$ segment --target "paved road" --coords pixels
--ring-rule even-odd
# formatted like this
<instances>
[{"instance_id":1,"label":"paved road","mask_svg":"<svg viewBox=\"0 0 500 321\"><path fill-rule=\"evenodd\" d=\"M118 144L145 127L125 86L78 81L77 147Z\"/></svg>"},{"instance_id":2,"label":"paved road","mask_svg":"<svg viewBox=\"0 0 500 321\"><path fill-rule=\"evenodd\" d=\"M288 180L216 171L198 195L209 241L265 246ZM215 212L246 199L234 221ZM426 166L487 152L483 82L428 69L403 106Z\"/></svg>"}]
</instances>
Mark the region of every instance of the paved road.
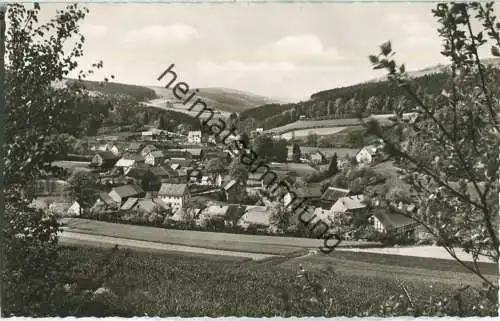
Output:
<instances>
[{"instance_id":1,"label":"paved road","mask_svg":"<svg viewBox=\"0 0 500 321\"><path fill-rule=\"evenodd\" d=\"M274 255L229 251L217 250L193 247L168 244L153 242L135 240L123 238L119 238L99 235L95 235L63 231L60 236L60 243L68 245L117 245L122 248L126 248L140 250L153 250L170 253L174 252L179 253L190 253L208 255L226 256L248 258L255 260L262 260L270 257L274 257Z\"/></svg>"}]
</instances>

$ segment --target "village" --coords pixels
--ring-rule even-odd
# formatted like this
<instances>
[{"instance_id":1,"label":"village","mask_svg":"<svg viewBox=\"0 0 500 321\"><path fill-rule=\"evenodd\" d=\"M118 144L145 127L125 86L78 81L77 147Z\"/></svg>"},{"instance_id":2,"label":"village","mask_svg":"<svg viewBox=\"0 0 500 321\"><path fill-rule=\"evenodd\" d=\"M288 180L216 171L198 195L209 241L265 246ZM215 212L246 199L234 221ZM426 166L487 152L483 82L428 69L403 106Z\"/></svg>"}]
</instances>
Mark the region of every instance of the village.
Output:
<instances>
[{"instance_id":1,"label":"village","mask_svg":"<svg viewBox=\"0 0 500 321\"><path fill-rule=\"evenodd\" d=\"M213 136L203 135L201 131L187 131L186 135L153 128L145 131L123 135L106 135L86 140L87 155L69 155L70 160L53 161L53 166L59 169L60 177L48 177L33 184L32 193L37 197L33 203L36 207L63 217L75 217L127 224L134 224L181 229L272 235L289 235L303 237L314 237L314 231L306 231L288 205L292 202L290 193L269 194L270 176L261 171L254 173L234 164L234 154ZM401 215L378 211L374 214L363 201L365 196L342 187L308 182L304 178L328 171L335 160L335 173L353 168L374 166L380 158L380 149L373 144L341 156L328 154L319 150L309 149L300 155L289 155L286 163L269 162L268 166L282 180L288 181L297 187L298 196L306 199L316 219L324 222L337 231L342 227L342 237L351 240L378 240L388 232L414 239L419 235L416 223ZM354 226L348 222L354 217L363 217L365 222ZM260 128L251 133L252 141L264 134Z\"/></svg>"}]
</instances>

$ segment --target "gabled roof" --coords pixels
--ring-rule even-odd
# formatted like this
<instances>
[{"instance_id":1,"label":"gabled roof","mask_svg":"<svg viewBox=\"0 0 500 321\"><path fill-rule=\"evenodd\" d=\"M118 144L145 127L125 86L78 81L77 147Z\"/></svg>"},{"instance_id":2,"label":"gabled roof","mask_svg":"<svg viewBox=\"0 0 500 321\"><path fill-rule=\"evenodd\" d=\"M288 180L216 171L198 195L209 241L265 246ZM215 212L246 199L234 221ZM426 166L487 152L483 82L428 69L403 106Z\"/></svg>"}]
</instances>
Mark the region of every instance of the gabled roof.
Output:
<instances>
[{"instance_id":1,"label":"gabled roof","mask_svg":"<svg viewBox=\"0 0 500 321\"><path fill-rule=\"evenodd\" d=\"M117 156L110 151L98 151L96 154L100 155L103 159L104 160L113 160L117 159Z\"/></svg>"},{"instance_id":2,"label":"gabled roof","mask_svg":"<svg viewBox=\"0 0 500 321\"><path fill-rule=\"evenodd\" d=\"M243 223L258 225L269 226L270 224L270 212L269 212L267 207L265 206L247 206L245 212L245 214L241 217L241 221L245 222Z\"/></svg>"},{"instance_id":3,"label":"gabled roof","mask_svg":"<svg viewBox=\"0 0 500 321\"><path fill-rule=\"evenodd\" d=\"M187 184L181 184L163 183L160 188L159 193L159 195L163 195L177 197L182 197L188 191Z\"/></svg>"},{"instance_id":4,"label":"gabled roof","mask_svg":"<svg viewBox=\"0 0 500 321\"><path fill-rule=\"evenodd\" d=\"M135 164L135 160L128 159L122 158L120 159L119 159L115 165L117 167L130 167Z\"/></svg>"},{"instance_id":5,"label":"gabled roof","mask_svg":"<svg viewBox=\"0 0 500 321\"><path fill-rule=\"evenodd\" d=\"M164 151L158 150L154 150L148 153L148 154L153 157L156 158L164 158L165 156L163 152Z\"/></svg>"},{"instance_id":6,"label":"gabled roof","mask_svg":"<svg viewBox=\"0 0 500 321\"><path fill-rule=\"evenodd\" d=\"M108 194L104 192L100 192L98 196L104 203L108 205L112 205L116 203Z\"/></svg>"},{"instance_id":7,"label":"gabled roof","mask_svg":"<svg viewBox=\"0 0 500 321\"><path fill-rule=\"evenodd\" d=\"M244 214L246 209L246 206L238 204L230 204L225 214L225 218L229 220L233 220L236 221L240 219Z\"/></svg>"},{"instance_id":8,"label":"gabled roof","mask_svg":"<svg viewBox=\"0 0 500 321\"><path fill-rule=\"evenodd\" d=\"M348 210L352 210L357 209L364 208L367 206L363 203L364 199L364 195L354 195L356 196L343 197L339 198L336 202L341 202L346 209Z\"/></svg>"},{"instance_id":9,"label":"gabled roof","mask_svg":"<svg viewBox=\"0 0 500 321\"><path fill-rule=\"evenodd\" d=\"M156 146L149 144L145 146L142 150L142 152L150 152L154 150L158 150L158 148Z\"/></svg>"},{"instance_id":10,"label":"gabled roof","mask_svg":"<svg viewBox=\"0 0 500 321\"><path fill-rule=\"evenodd\" d=\"M297 189L296 192L297 196L304 198L320 198L322 194L321 190L321 186L319 184L315 184L313 185L305 186Z\"/></svg>"},{"instance_id":11,"label":"gabled roof","mask_svg":"<svg viewBox=\"0 0 500 321\"><path fill-rule=\"evenodd\" d=\"M122 210L128 210L132 209L133 206L138 202L138 198L130 198L119 208Z\"/></svg>"},{"instance_id":12,"label":"gabled roof","mask_svg":"<svg viewBox=\"0 0 500 321\"><path fill-rule=\"evenodd\" d=\"M148 171L148 168L134 167L130 169L125 176L137 179L142 179L144 176Z\"/></svg>"},{"instance_id":13,"label":"gabled roof","mask_svg":"<svg viewBox=\"0 0 500 321\"><path fill-rule=\"evenodd\" d=\"M336 187L328 187L324 192L321 197L322 200L325 201L335 202L336 201L340 198L348 195L350 192L349 190Z\"/></svg>"},{"instance_id":14,"label":"gabled roof","mask_svg":"<svg viewBox=\"0 0 500 321\"><path fill-rule=\"evenodd\" d=\"M139 154L130 153L126 153L122 155L122 159L133 160L137 162L140 162L144 161L144 157L143 156Z\"/></svg>"},{"instance_id":15,"label":"gabled roof","mask_svg":"<svg viewBox=\"0 0 500 321\"><path fill-rule=\"evenodd\" d=\"M158 167L153 167L149 169L154 175L161 178L166 177L173 177L178 175L176 171L169 167L157 166Z\"/></svg>"},{"instance_id":16,"label":"gabled roof","mask_svg":"<svg viewBox=\"0 0 500 321\"><path fill-rule=\"evenodd\" d=\"M399 214L387 212L386 211L382 211L375 214L374 215L382 224L387 230L404 227L416 223L415 221L405 216Z\"/></svg>"},{"instance_id":17,"label":"gabled roof","mask_svg":"<svg viewBox=\"0 0 500 321\"><path fill-rule=\"evenodd\" d=\"M132 142L128 145L127 150L134 151L139 151L142 147L143 144L142 144L138 142Z\"/></svg>"},{"instance_id":18,"label":"gabled roof","mask_svg":"<svg viewBox=\"0 0 500 321\"><path fill-rule=\"evenodd\" d=\"M114 191L121 197L131 197L137 195L138 195L144 192L140 187L134 184L127 184L129 185L125 185L113 188Z\"/></svg>"}]
</instances>

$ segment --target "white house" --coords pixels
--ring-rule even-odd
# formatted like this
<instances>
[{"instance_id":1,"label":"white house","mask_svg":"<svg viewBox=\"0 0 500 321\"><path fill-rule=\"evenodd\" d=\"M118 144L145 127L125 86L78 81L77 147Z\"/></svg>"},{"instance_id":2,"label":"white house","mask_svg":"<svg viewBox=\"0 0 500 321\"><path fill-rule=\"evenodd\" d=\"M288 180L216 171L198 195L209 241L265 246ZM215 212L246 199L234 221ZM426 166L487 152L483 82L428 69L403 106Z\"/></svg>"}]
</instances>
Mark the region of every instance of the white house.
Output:
<instances>
[{"instance_id":1,"label":"white house","mask_svg":"<svg viewBox=\"0 0 500 321\"><path fill-rule=\"evenodd\" d=\"M201 142L201 138L202 136L201 131L189 131L188 134L188 143L191 144L200 144Z\"/></svg>"},{"instance_id":2,"label":"white house","mask_svg":"<svg viewBox=\"0 0 500 321\"><path fill-rule=\"evenodd\" d=\"M333 219L335 219L335 216L339 214L343 214L366 208L366 205L363 203L364 199L364 195L355 195L353 196L348 196L339 198L332 206L330 210Z\"/></svg>"},{"instance_id":3,"label":"white house","mask_svg":"<svg viewBox=\"0 0 500 321\"><path fill-rule=\"evenodd\" d=\"M256 128L255 131L257 133L263 133L264 129L262 128Z\"/></svg>"},{"instance_id":4,"label":"white house","mask_svg":"<svg viewBox=\"0 0 500 321\"><path fill-rule=\"evenodd\" d=\"M136 161L132 159L122 158L120 159L119 159L115 165L115 167L122 168L124 173L126 174L136 163Z\"/></svg>"},{"instance_id":5,"label":"white house","mask_svg":"<svg viewBox=\"0 0 500 321\"><path fill-rule=\"evenodd\" d=\"M360 164L370 164L372 163L377 152L377 147L374 145L369 145L364 147L357 153L355 157L357 162Z\"/></svg>"},{"instance_id":6,"label":"white house","mask_svg":"<svg viewBox=\"0 0 500 321\"><path fill-rule=\"evenodd\" d=\"M75 201L69 208L67 211L67 215L70 216L79 216L82 210L82 209L78 201Z\"/></svg>"},{"instance_id":7,"label":"white house","mask_svg":"<svg viewBox=\"0 0 500 321\"><path fill-rule=\"evenodd\" d=\"M155 166L163 163L165 159L165 157L164 153L160 150L153 150L145 155L145 163L151 165L151 166Z\"/></svg>"},{"instance_id":8,"label":"white house","mask_svg":"<svg viewBox=\"0 0 500 321\"><path fill-rule=\"evenodd\" d=\"M113 144L110 148L109 150L115 155L119 155L120 153L119 147L115 144Z\"/></svg>"},{"instance_id":9,"label":"white house","mask_svg":"<svg viewBox=\"0 0 500 321\"><path fill-rule=\"evenodd\" d=\"M158 197L164 202L172 207L174 213L179 210L185 207L188 202L189 202L190 198L190 194L188 189L187 184L179 184L163 183L160 188L158 193Z\"/></svg>"},{"instance_id":10,"label":"white house","mask_svg":"<svg viewBox=\"0 0 500 321\"><path fill-rule=\"evenodd\" d=\"M139 186L132 184L128 184L130 185L125 185L114 188L111 191L108 195L113 201L121 205L128 199L132 197L136 197L135 198L144 196L144 191Z\"/></svg>"},{"instance_id":11,"label":"white house","mask_svg":"<svg viewBox=\"0 0 500 321\"><path fill-rule=\"evenodd\" d=\"M271 212L267 206L247 206L244 215L240 218L238 222L238 226L245 228L252 226L268 228L271 225L270 220Z\"/></svg>"}]
</instances>

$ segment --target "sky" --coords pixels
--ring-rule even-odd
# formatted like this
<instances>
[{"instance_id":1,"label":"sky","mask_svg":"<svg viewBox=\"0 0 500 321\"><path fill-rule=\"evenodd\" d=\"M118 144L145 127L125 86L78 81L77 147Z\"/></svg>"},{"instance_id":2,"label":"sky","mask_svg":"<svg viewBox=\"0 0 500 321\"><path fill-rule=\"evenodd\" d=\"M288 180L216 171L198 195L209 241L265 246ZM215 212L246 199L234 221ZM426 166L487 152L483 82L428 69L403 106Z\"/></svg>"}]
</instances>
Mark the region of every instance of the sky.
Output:
<instances>
[{"instance_id":1,"label":"sky","mask_svg":"<svg viewBox=\"0 0 500 321\"><path fill-rule=\"evenodd\" d=\"M163 82L157 82L158 76L172 63L180 81L185 81L191 88L220 87L236 89L270 97L291 100L307 99L310 95L318 91L357 83L383 76L385 72L372 70L367 55L378 53L378 45L390 39L397 54L395 59L406 64L408 70L415 70L447 62L440 54L440 41L436 32L437 25L431 11L434 5L427 3L413 3L369 4L365 3L309 4L288 3L274 4L267 3L255 4L242 3L226 4L104 4L85 4L90 12L81 25L81 31L86 36L85 56L80 59L80 67L86 68L96 61L103 60L104 70L95 74L93 79L101 80L105 75L114 75L117 82L144 85L163 86ZM41 20L51 17L62 4L42 4Z\"/></svg>"}]
</instances>

